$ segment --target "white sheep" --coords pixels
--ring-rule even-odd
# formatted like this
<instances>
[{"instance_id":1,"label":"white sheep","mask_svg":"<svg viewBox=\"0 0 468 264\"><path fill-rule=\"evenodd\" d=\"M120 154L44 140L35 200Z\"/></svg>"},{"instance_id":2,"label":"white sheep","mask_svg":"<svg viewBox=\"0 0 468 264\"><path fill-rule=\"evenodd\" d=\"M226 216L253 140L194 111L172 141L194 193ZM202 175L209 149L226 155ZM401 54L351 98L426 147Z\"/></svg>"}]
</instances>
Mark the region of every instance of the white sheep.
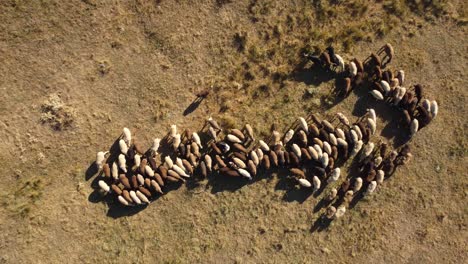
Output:
<instances>
[{"instance_id":1,"label":"white sheep","mask_svg":"<svg viewBox=\"0 0 468 264\"><path fill-rule=\"evenodd\" d=\"M181 142L181 136L180 134L176 134L173 139L172 145L174 150L177 150Z\"/></svg>"},{"instance_id":2,"label":"white sheep","mask_svg":"<svg viewBox=\"0 0 468 264\"><path fill-rule=\"evenodd\" d=\"M339 128L338 127L335 131L335 132L337 136L337 138L342 138L340 139L346 140L345 134L343 130Z\"/></svg>"},{"instance_id":3,"label":"white sheep","mask_svg":"<svg viewBox=\"0 0 468 264\"><path fill-rule=\"evenodd\" d=\"M100 152L97 152L96 159L95 163L99 170L102 169L105 159L105 155L109 152L98 151Z\"/></svg>"},{"instance_id":4,"label":"white sheep","mask_svg":"<svg viewBox=\"0 0 468 264\"><path fill-rule=\"evenodd\" d=\"M365 159L366 157L370 156L374 149L375 145L373 142L368 142L370 143L366 144L362 150L359 161L361 161Z\"/></svg>"},{"instance_id":5,"label":"white sheep","mask_svg":"<svg viewBox=\"0 0 468 264\"><path fill-rule=\"evenodd\" d=\"M285 145L292 139L294 134L294 130L290 129L286 132L286 133L284 137L283 142Z\"/></svg>"},{"instance_id":6,"label":"white sheep","mask_svg":"<svg viewBox=\"0 0 468 264\"><path fill-rule=\"evenodd\" d=\"M210 116L207 120L211 127L212 127L217 130L220 130L221 129L218 123Z\"/></svg>"},{"instance_id":7,"label":"white sheep","mask_svg":"<svg viewBox=\"0 0 468 264\"><path fill-rule=\"evenodd\" d=\"M256 148L256 153L259 160L259 162L263 160L264 154L262 150L263 149L258 148L257 150Z\"/></svg>"},{"instance_id":8,"label":"white sheep","mask_svg":"<svg viewBox=\"0 0 468 264\"><path fill-rule=\"evenodd\" d=\"M282 146L281 137L281 136L279 132L275 130L272 133L274 145L275 145L281 144Z\"/></svg>"},{"instance_id":9,"label":"white sheep","mask_svg":"<svg viewBox=\"0 0 468 264\"><path fill-rule=\"evenodd\" d=\"M336 146L338 145L337 140L337 138L334 133L329 133L329 139L331 144L335 146Z\"/></svg>"},{"instance_id":10,"label":"white sheep","mask_svg":"<svg viewBox=\"0 0 468 264\"><path fill-rule=\"evenodd\" d=\"M383 170L378 170L376 176L376 182L379 184L383 183L384 179L384 176L385 174Z\"/></svg>"},{"instance_id":11,"label":"white sheep","mask_svg":"<svg viewBox=\"0 0 468 264\"><path fill-rule=\"evenodd\" d=\"M357 74L357 67L356 65L352 60L349 64L349 70L351 77L355 77Z\"/></svg>"},{"instance_id":12,"label":"white sheep","mask_svg":"<svg viewBox=\"0 0 468 264\"><path fill-rule=\"evenodd\" d=\"M198 145L200 149L203 149L199 135L195 132L192 133L192 138L194 142Z\"/></svg>"},{"instance_id":13,"label":"white sheep","mask_svg":"<svg viewBox=\"0 0 468 264\"><path fill-rule=\"evenodd\" d=\"M263 140L259 140L259 144L261 149L266 152L270 151L270 148Z\"/></svg>"},{"instance_id":14,"label":"white sheep","mask_svg":"<svg viewBox=\"0 0 468 264\"><path fill-rule=\"evenodd\" d=\"M433 100L432 102L431 100L430 111L431 115L432 113L432 118L435 118L437 116L438 112L438 105L437 101Z\"/></svg>"},{"instance_id":15,"label":"white sheep","mask_svg":"<svg viewBox=\"0 0 468 264\"><path fill-rule=\"evenodd\" d=\"M148 165L146 165L145 168L145 174L149 176L150 177L154 177L155 175L155 173L152 168Z\"/></svg>"},{"instance_id":16,"label":"white sheep","mask_svg":"<svg viewBox=\"0 0 468 264\"><path fill-rule=\"evenodd\" d=\"M384 98L380 91L376 90L372 90L371 92L370 90L370 93L375 99L380 100L384 100Z\"/></svg>"},{"instance_id":17,"label":"white sheep","mask_svg":"<svg viewBox=\"0 0 468 264\"><path fill-rule=\"evenodd\" d=\"M119 175L118 174L118 167L116 163L114 161L112 164L111 170L111 174L114 179L118 179Z\"/></svg>"},{"instance_id":18,"label":"white sheep","mask_svg":"<svg viewBox=\"0 0 468 264\"><path fill-rule=\"evenodd\" d=\"M237 137L237 136L230 134L229 133L226 137L227 140L232 143L242 143L242 140Z\"/></svg>"},{"instance_id":19,"label":"white sheep","mask_svg":"<svg viewBox=\"0 0 468 264\"><path fill-rule=\"evenodd\" d=\"M121 153L118 157L118 164L120 169L126 173L127 173L126 160L125 156L122 154Z\"/></svg>"},{"instance_id":20,"label":"white sheep","mask_svg":"<svg viewBox=\"0 0 468 264\"><path fill-rule=\"evenodd\" d=\"M171 158L169 157L171 156L167 156L164 158L166 166L170 169L172 168L174 164Z\"/></svg>"},{"instance_id":21,"label":"white sheep","mask_svg":"<svg viewBox=\"0 0 468 264\"><path fill-rule=\"evenodd\" d=\"M405 78L405 74L404 70L399 70L397 73L397 77L399 81L400 86L401 85L404 85Z\"/></svg>"},{"instance_id":22,"label":"white sheep","mask_svg":"<svg viewBox=\"0 0 468 264\"><path fill-rule=\"evenodd\" d=\"M424 108L429 112L431 111L431 102L427 99L423 99L421 103Z\"/></svg>"},{"instance_id":23,"label":"white sheep","mask_svg":"<svg viewBox=\"0 0 468 264\"><path fill-rule=\"evenodd\" d=\"M313 190L314 192L320 189L321 185L321 183L320 179L316 176L314 176L312 180L314 188Z\"/></svg>"},{"instance_id":24,"label":"white sheep","mask_svg":"<svg viewBox=\"0 0 468 264\"><path fill-rule=\"evenodd\" d=\"M235 157L232 159L235 164L240 168L245 169L247 167L245 163L240 159L236 157Z\"/></svg>"},{"instance_id":25,"label":"white sheep","mask_svg":"<svg viewBox=\"0 0 468 264\"><path fill-rule=\"evenodd\" d=\"M260 161L257 154L253 149L250 153L250 157L253 162L254 162L255 166L258 166L260 163Z\"/></svg>"},{"instance_id":26,"label":"white sheep","mask_svg":"<svg viewBox=\"0 0 468 264\"><path fill-rule=\"evenodd\" d=\"M389 83L387 81L383 80L381 80L380 84L384 91L384 94L387 95L392 91L392 88L391 88Z\"/></svg>"},{"instance_id":27,"label":"white sheep","mask_svg":"<svg viewBox=\"0 0 468 264\"><path fill-rule=\"evenodd\" d=\"M334 169L333 169L330 175L330 176L327 181L328 181L328 183L336 182L339 179L341 172L340 168L336 168Z\"/></svg>"},{"instance_id":28,"label":"white sheep","mask_svg":"<svg viewBox=\"0 0 468 264\"><path fill-rule=\"evenodd\" d=\"M190 177L182 168L175 164L172 167L172 168L175 172L181 176L186 177L188 177L186 178Z\"/></svg>"},{"instance_id":29,"label":"white sheep","mask_svg":"<svg viewBox=\"0 0 468 264\"><path fill-rule=\"evenodd\" d=\"M127 200L124 199L126 198L123 198L120 194L118 197L118 201L123 205L128 206L129 204Z\"/></svg>"},{"instance_id":30,"label":"white sheep","mask_svg":"<svg viewBox=\"0 0 468 264\"><path fill-rule=\"evenodd\" d=\"M359 191L362 187L363 183L363 181L361 177L357 177L354 184L353 190L355 193Z\"/></svg>"},{"instance_id":31,"label":"white sheep","mask_svg":"<svg viewBox=\"0 0 468 264\"><path fill-rule=\"evenodd\" d=\"M149 204L150 202L146 196L138 190L137 189L136 194L141 201L145 203Z\"/></svg>"},{"instance_id":32,"label":"white sheep","mask_svg":"<svg viewBox=\"0 0 468 264\"><path fill-rule=\"evenodd\" d=\"M308 132L308 126L306 120L302 117L300 117L298 118L301 129L305 131L307 134Z\"/></svg>"},{"instance_id":33,"label":"white sheep","mask_svg":"<svg viewBox=\"0 0 468 264\"><path fill-rule=\"evenodd\" d=\"M323 150L329 155L331 155L332 151L331 145L326 141L323 141Z\"/></svg>"},{"instance_id":34,"label":"white sheep","mask_svg":"<svg viewBox=\"0 0 468 264\"><path fill-rule=\"evenodd\" d=\"M151 185L153 188L155 190L161 194L164 194L160 186L155 180L151 180Z\"/></svg>"},{"instance_id":35,"label":"white sheep","mask_svg":"<svg viewBox=\"0 0 468 264\"><path fill-rule=\"evenodd\" d=\"M238 171L241 176L245 177L250 180L252 180L252 178L250 174L247 170L240 168L239 167Z\"/></svg>"},{"instance_id":36,"label":"white sheep","mask_svg":"<svg viewBox=\"0 0 468 264\"><path fill-rule=\"evenodd\" d=\"M210 155L206 154L204 159L205 161L206 166L209 171L212 171L212 159Z\"/></svg>"},{"instance_id":37,"label":"white sheep","mask_svg":"<svg viewBox=\"0 0 468 264\"><path fill-rule=\"evenodd\" d=\"M355 144L359 141L359 137L355 130L351 129L350 131L351 139L353 143L354 144Z\"/></svg>"},{"instance_id":38,"label":"white sheep","mask_svg":"<svg viewBox=\"0 0 468 264\"><path fill-rule=\"evenodd\" d=\"M363 141L362 140L358 140L360 141L357 141L352 150L350 156L355 156L361 149L363 145Z\"/></svg>"},{"instance_id":39,"label":"white sheep","mask_svg":"<svg viewBox=\"0 0 468 264\"><path fill-rule=\"evenodd\" d=\"M177 127L174 123L173 125L171 125L169 134L170 138L174 138L176 136L177 132Z\"/></svg>"},{"instance_id":40,"label":"white sheep","mask_svg":"<svg viewBox=\"0 0 468 264\"><path fill-rule=\"evenodd\" d=\"M345 64L343 59L340 55L336 54L334 54L335 56L336 61L337 59L339 71L340 72L344 71L345 67Z\"/></svg>"},{"instance_id":41,"label":"white sheep","mask_svg":"<svg viewBox=\"0 0 468 264\"><path fill-rule=\"evenodd\" d=\"M382 163L383 159L381 156L377 156L374 160L375 167L381 166L379 165Z\"/></svg>"},{"instance_id":42,"label":"white sheep","mask_svg":"<svg viewBox=\"0 0 468 264\"><path fill-rule=\"evenodd\" d=\"M312 185L308 180L304 179L300 178L302 179L298 179L299 184L303 187L310 188Z\"/></svg>"},{"instance_id":43,"label":"white sheep","mask_svg":"<svg viewBox=\"0 0 468 264\"><path fill-rule=\"evenodd\" d=\"M411 122L410 127L410 136L414 136L415 135L419 128L419 121L417 119L413 119Z\"/></svg>"},{"instance_id":44,"label":"white sheep","mask_svg":"<svg viewBox=\"0 0 468 264\"><path fill-rule=\"evenodd\" d=\"M139 167L141 163L141 155L139 154L135 154L134 157L134 163L135 167Z\"/></svg>"},{"instance_id":45,"label":"white sheep","mask_svg":"<svg viewBox=\"0 0 468 264\"><path fill-rule=\"evenodd\" d=\"M152 148L151 146L151 151L156 154L158 153L158 150L160 146L160 138L155 138L153 141Z\"/></svg>"},{"instance_id":46,"label":"white sheep","mask_svg":"<svg viewBox=\"0 0 468 264\"><path fill-rule=\"evenodd\" d=\"M128 151L128 146L126 142L122 139L120 139L119 142L119 148L122 154L127 155Z\"/></svg>"},{"instance_id":47,"label":"white sheep","mask_svg":"<svg viewBox=\"0 0 468 264\"><path fill-rule=\"evenodd\" d=\"M327 153L325 151L322 155L321 160L322 167L325 168L328 166L329 162L329 157Z\"/></svg>"},{"instance_id":48,"label":"white sheep","mask_svg":"<svg viewBox=\"0 0 468 264\"><path fill-rule=\"evenodd\" d=\"M359 140L360 140L364 137L363 136L362 132L359 126L355 125L354 125L352 129L353 130L355 131L357 135Z\"/></svg>"},{"instance_id":49,"label":"white sheep","mask_svg":"<svg viewBox=\"0 0 468 264\"><path fill-rule=\"evenodd\" d=\"M369 184L365 193L365 195L371 195L375 190L377 186L377 182L375 181L371 181Z\"/></svg>"},{"instance_id":50,"label":"white sheep","mask_svg":"<svg viewBox=\"0 0 468 264\"><path fill-rule=\"evenodd\" d=\"M126 127L124 127L123 130L123 139L126 143L129 147L130 146L132 138L131 131Z\"/></svg>"},{"instance_id":51,"label":"white sheep","mask_svg":"<svg viewBox=\"0 0 468 264\"><path fill-rule=\"evenodd\" d=\"M106 193L108 193L110 190L110 188L108 184L102 180L99 180L98 183L99 187Z\"/></svg>"},{"instance_id":52,"label":"white sheep","mask_svg":"<svg viewBox=\"0 0 468 264\"><path fill-rule=\"evenodd\" d=\"M176 157L176 161L175 164L179 167L186 173L187 173L187 171L184 166L182 161L183 160L178 157Z\"/></svg>"},{"instance_id":53,"label":"white sheep","mask_svg":"<svg viewBox=\"0 0 468 264\"><path fill-rule=\"evenodd\" d=\"M141 204L141 201L136 194L135 191L133 191L133 190L129 192L130 196L134 203L135 202L137 204Z\"/></svg>"},{"instance_id":54,"label":"white sheep","mask_svg":"<svg viewBox=\"0 0 468 264\"><path fill-rule=\"evenodd\" d=\"M298 145L294 143L293 145L292 143L292 149L294 153L294 155L295 153L297 157L301 158L302 153Z\"/></svg>"},{"instance_id":55,"label":"white sheep","mask_svg":"<svg viewBox=\"0 0 468 264\"><path fill-rule=\"evenodd\" d=\"M313 148L316 150L317 154L319 159L321 159L323 155L323 151L321 147L317 144L314 144Z\"/></svg>"},{"instance_id":56,"label":"white sheep","mask_svg":"<svg viewBox=\"0 0 468 264\"><path fill-rule=\"evenodd\" d=\"M144 185L145 181L144 177L140 174L137 174L137 180L139 184L140 185Z\"/></svg>"},{"instance_id":57,"label":"white sheep","mask_svg":"<svg viewBox=\"0 0 468 264\"><path fill-rule=\"evenodd\" d=\"M341 138L339 138L338 137L337 142L339 146L344 146L344 147L348 146L348 144L346 140Z\"/></svg>"},{"instance_id":58,"label":"white sheep","mask_svg":"<svg viewBox=\"0 0 468 264\"><path fill-rule=\"evenodd\" d=\"M319 156L316 150L311 146L309 146L307 150L308 150L309 153L313 160L318 161L319 157Z\"/></svg>"},{"instance_id":59,"label":"white sheep","mask_svg":"<svg viewBox=\"0 0 468 264\"><path fill-rule=\"evenodd\" d=\"M367 114L369 117L370 118L376 123L377 121L376 117L376 113L374 109L373 108L369 108L368 110L367 108Z\"/></svg>"},{"instance_id":60,"label":"white sheep","mask_svg":"<svg viewBox=\"0 0 468 264\"><path fill-rule=\"evenodd\" d=\"M376 121L375 123L374 119L371 118L367 118L367 124L370 130L371 130L371 134L374 135L376 131Z\"/></svg>"},{"instance_id":61,"label":"white sheep","mask_svg":"<svg viewBox=\"0 0 468 264\"><path fill-rule=\"evenodd\" d=\"M337 218L337 219L342 217L345 213L346 212L346 208L345 205L340 205L337 209L335 214L335 218Z\"/></svg>"}]
</instances>

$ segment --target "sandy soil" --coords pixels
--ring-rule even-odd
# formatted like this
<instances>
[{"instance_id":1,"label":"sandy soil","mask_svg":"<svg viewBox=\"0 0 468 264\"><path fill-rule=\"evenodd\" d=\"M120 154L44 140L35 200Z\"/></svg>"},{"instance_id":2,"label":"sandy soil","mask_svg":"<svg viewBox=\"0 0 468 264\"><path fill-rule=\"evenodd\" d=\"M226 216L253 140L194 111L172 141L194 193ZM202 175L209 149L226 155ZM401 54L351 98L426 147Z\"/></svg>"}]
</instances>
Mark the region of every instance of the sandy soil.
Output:
<instances>
[{"instance_id":1,"label":"sandy soil","mask_svg":"<svg viewBox=\"0 0 468 264\"><path fill-rule=\"evenodd\" d=\"M344 5L331 5L342 1L247 1L73 1L31 1L8 0L0 2L0 135L2 183L0 189L0 263L156 263L220 262L253 263L346 263L464 263L467 258L467 156L466 87L467 57L466 4L462 1L439 1L442 15L435 6L420 12L404 4L416 1L377 1L373 5L363 1L351 1ZM314 80L305 69L297 72L301 51L324 48L331 41L346 59L366 57L386 42L393 43L397 55L391 68L405 70L409 84L422 83L428 97L439 102L440 114L411 141L414 160L381 186L376 195L360 203L322 233L309 231L320 214L312 212L319 199L308 195L283 178L272 175L246 185L220 180L188 184L169 192L142 211L116 211L98 195L85 175L97 151L109 148L125 126L133 129L137 138L148 145L153 137L162 136L173 122L182 128L200 129L206 116L212 115L226 125L241 126L247 122L255 125L258 134L266 135L272 122L281 128L312 111L328 117L339 111L359 117L365 108L375 104L369 96L354 93L338 104L327 104L334 80ZM184 113L195 98L194 92L212 88L210 96L196 108ZM378 111L380 129L393 121L391 113ZM401 132L388 127L383 140L391 140ZM357 14L343 13L353 4Z\"/></svg>"}]
</instances>

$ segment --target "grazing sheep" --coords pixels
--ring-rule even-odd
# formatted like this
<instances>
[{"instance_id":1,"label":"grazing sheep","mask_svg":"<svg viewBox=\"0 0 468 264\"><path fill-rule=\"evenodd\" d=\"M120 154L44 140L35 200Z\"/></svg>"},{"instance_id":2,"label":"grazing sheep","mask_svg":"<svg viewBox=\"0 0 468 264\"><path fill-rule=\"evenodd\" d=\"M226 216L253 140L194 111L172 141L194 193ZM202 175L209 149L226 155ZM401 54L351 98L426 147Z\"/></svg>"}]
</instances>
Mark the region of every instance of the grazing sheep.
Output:
<instances>
[{"instance_id":1,"label":"grazing sheep","mask_svg":"<svg viewBox=\"0 0 468 264\"><path fill-rule=\"evenodd\" d=\"M111 176L111 172L110 170L109 163L108 165L107 163L103 165L103 169L104 175L105 177L109 177Z\"/></svg>"},{"instance_id":2,"label":"grazing sheep","mask_svg":"<svg viewBox=\"0 0 468 264\"><path fill-rule=\"evenodd\" d=\"M369 108L366 110L368 117L369 115L369 118L373 120L376 124L377 120L376 117L376 113L374 109L373 108Z\"/></svg>"},{"instance_id":3,"label":"grazing sheep","mask_svg":"<svg viewBox=\"0 0 468 264\"><path fill-rule=\"evenodd\" d=\"M247 131L247 135L249 136L252 141L255 141L254 135L252 127L248 124L245 125L245 130Z\"/></svg>"},{"instance_id":4,"label":"grazing sheep","mask_svg":"<svg viewBox=\"0 0 468 264\"><path fill-rule=\"evenodd\" d=\"M411 121L410 128L410 136L412 137L417 132L419 128L419 124L418 119L414 119Z\"/></svg>"},{"instance_id":5,"label":"grazing sheep","mask_svg":"<svg viewBox=\"0 0 468 264\"><path fill-rule=\"evenodd\" d=\"M281 138L281 136L279 132L275 130L273 130L272 133L273 141L275 146L278 145L282 145Z\"/></svg>"},{"instance_id":6,"label":"grazing sheep","mask_svg":"<svg viewBox=\"0 0 468 264\"><path fill-rule=\"evenodd\" d=\"M205 162L206 161L201 161L200 164L200 168L201 174L203 179L207 178L208 172L207 166Z\"/></svg>"},{"instance_id":7,"label":"grazing sheep","mask_svg":"<svg viewBox=\"0 0 468 264\"><path fill-rule=\"evenodd\" d=\"M357 177L355 180L353 188L354 193L358 192L362 187L363 183L363 181L361 177Z\"/></svg>"},{"instance_id":8,"label":"grazing sheep","mask_svg":"<svg viewBox=\"0 0 468 264\"><path fill-rule=\"evenodd\" d=\"M132 138L131 131L126 127L124 127L123 130L123 138L124 142L128 145L126 146L130 146Z\"/></svg>"},{"instance_id":9,"label":"grazing sheep","mask_svg":"<svg viewBox=\"0 0 468 264\"><path fill-rule=\"evenodd\" d=\"M126 173L127 173L126 160L125 156L122 154L121 153L118 157L118 164L120 169Z\"/></svg>"},{"instance_id":10,"label":"grazing sheep","mask_svg":"<svg viewBox=\"0 0 468 264\"><path fill-rule=\"evenodd\" d=\"M375 167L379 167L383 160L384 159L380 156L377 156L374 160Z\"/></svg>"},{"instance_id":11,"label":"grazing sheep","mask_svg":"<svg viewBox=\"0 0 468 264\"><path fill-rule=\"evenodd\" d=\"M370 92L370 93L375 99L380 100L384 100L384 98L382 94L377 90L373 90L371 91Z\"/></svg>"},{"instance_id":12,"label":"grazing sheep","mask_svg":"<svg viewBox=\"0 0 468 264\"><path fill-rule=\"evenodd\" d=\"M376 121L375 123L374 119L370 118L367 118L367 124L369 128L371 131L372 136L374 133L375 135L376 129Z\"/></svg>"},{"instance_id":13,"label":"grazing sheep","mask_svg":"<svg viewBox=\"0 0 468 264\"><path fill-rule=\"evenodd\" d=\"M312 180L314 188L313 189L314 192L320 189L321 187L321 183L320 179L316 176L314 176Z\"/></svg>"},{"instance_id":14,"label":"grazing sheep","mask_svg":"<svg viewBox=\"0 0 468 264\"><path fill-rule=\"evenodd\" d=\"M374 143L370 142L369 143L365 145L361 153L360 158L359 160L362 161L366 158L370 156L374 149L375 145Z\"/></svg>"},{"instance_id":15,"label":"grazing sheep","mask_svg":"<svg viewBox=\"0 0 468 264\"><path fill-rule=\"evenodd\" d=\"M319 159L321 159L323 155L323 151L322 149L319 145L315 144L313 147L316 151Z\"/></svg>"},{"instance_id":16,"label":"grazing sheep","mask_svg":"<svg viewBox=\"0 0 468 264\"><path fill-rule=\"evenodd\" d=\"M318 161L319 157L318 153L314 147L310 146L307 149L310 155L313 160Z\"/></svg>"},{"instance_id":17,"label":"grazing sheep","mask_svg":"<svg viewBox=\"0 0 468 264\"><path fill-rule=\"evenodd\" d=\"M270 151L270 148L263 140L259 140L259 144L261 149L266 152Z\"/></svg>"},{"instance_id":18,"label":"grazing sheep","mask_svg":"<svg viewBox=\"0 0 468 264\"><path fill-rule=\"evenodd\" d=\"M137 154L135 154L134 159L134 165L135 167L139 167L141 163L141 155Z\"/></svg>"},{"instance_id":19,"label":"grazing sheep","mask_svg":"<svg viewBox=\"0 0 468 264\"><path fill-rule=\"evenodd\" d=\"M350 129L351 140L353 144L355 144L360 140L358 135L356 131L352 129L351 131Z\"/></svg>"},{"instance_id":20,"label":"grazing sheep","mask_svg":"<svg viewBox=\"0 0 468 264\"><path fill-rule=\"evenodd\" d=\"M172 168L174 164L173 163L172 159L168 156L167 155L164 159L166 165L168 169Z\"/></svg>"},{"instance_id":21,"label":"grazing sheep","mask_svg":"<svg viewBox=\"0 0 468 264\"><path fill-rule=\"evenodd\" d=\"M315 124L310 124L309 127L309 132L310 130L309 134L314 137L317 137L319 134L319 130Z\"/></svg>"},{"instance_id":22,"label":"grazing sheep","mask_svg":"<svg viewBox=\"0 0 468 264\"><path fill-rule=\"evenodd\" d=\"M340 205L337 209L335 214L335 218L337 218L337 219L342 217L345 213L346 212L346 208L345 205Z\"/></svg>"},{"instance_id":23,"label":"grazing sheep","mask_svg":"<svg viewBox=\"0 0 468 264\"><path fill-rule=\"evenodd\" d=\"M352 150L350 156L355 156L361 149L363 145L363 141L362 140L358 140L360 141L357 141Z\"/></svg>"},{"instance_id":24,"label":"grazing sheep","mask_svg":"<svg viewBox=\"0 0 468 264\"><path fill-rule=\"evenodd\" d=\"M339 179L341 172L340 168L336 168L334 169L333 169L330 175L330 176L327 181L328 181L328 183L336 182Z\"/></svg>"},{"instance_id":25,"label":"grazing sheep","mask_svg":"<svg viewBox=\"0 0 468 264\"><path fill-rule=\"evenodd\" d=\"M187 171L184 166L182 162L182 158L181 160L179 157L176 157L176 160L175 164L182 169L187 173Z\"/></svg>"},{"instance_id":26,"label":"grazing sheep","mask_svg":"<svg viewBox=\"0 0 468 264\"><path fill-rule=\"evenodd\" d=\"M341 138L337 138L337 142L339 146L346 146L347 148L348 144L347 141Z\"/></svg>"},{"instance_id":27,"label":"grazing sheep","mask_svg":"<svg viewBox=\"0 0 468 264\"><path fill-rule=\"evenodd\" d=\"M110 190L110 188L108 184L102 180L99 180L98 183L99 187L106 193L108 193Z\"/></svg>"},{"instance_id":28,"label":"grazing sheep","mask_svg":"<svg viewBox=\"0 0 468 264\"><path fill-rule=\"evenodd\" d=\"M298 179L298 183L303 187L309 188L312 187L312 184L307 180L303 178L299 178L301 179Z\"/></svg>"},{"instance_id":29,"label":"grazing sheep","mask_svg":"<svg viewBox=\"0 0 468 264\"><path fill-rule=\"evenodd\" d=\"M240 159L236 157L232 158L233 162L235 163L237 167L244 169L246 168L246 164Z\"/></svg>"},{"instance_id":30,"label":"grazing sheep","mask_svg":"<svg viewBox=\"0 0 468 264\"><path fill-rule=\"evenodd\" d=\"M307 136L305 131L301 130L298 133L299 138L301 142L304 145L302 146L307 146L308 141Z\"/></svg>"},{"instance_id":31,"label":"grazing sheep","mask_svg":"<svg viewBox=\"0 0 468 264\"><path fill-rule=\"evenodd\" d=\"M144 177L140 174L137 174L136 177L139 185L144 185L144 181L145 181Z\"/></svg>"},{"instance_id":32,"label":"grazing sheep","mask_svg":"<svg viewBox=\"0 0 468 264\"><path fill-rule=\"evenodd\" d=\"M172 168L172 170L173 170L179 175L184 177L188 177L187 178L191 176L187 174L182 168L175 164L174 164Z\"/></svg>"},{"instance_id":33,"label":"grazing sheep","mask_svg":"<svg viewBox=\"0 0 468 264\"><path fill-rule=\"evenodd\" d=\"M231 128L230 133L238 138L243 141L245 140L245 135L238 129L232 129Z\"/></svg>"}]
</instances>

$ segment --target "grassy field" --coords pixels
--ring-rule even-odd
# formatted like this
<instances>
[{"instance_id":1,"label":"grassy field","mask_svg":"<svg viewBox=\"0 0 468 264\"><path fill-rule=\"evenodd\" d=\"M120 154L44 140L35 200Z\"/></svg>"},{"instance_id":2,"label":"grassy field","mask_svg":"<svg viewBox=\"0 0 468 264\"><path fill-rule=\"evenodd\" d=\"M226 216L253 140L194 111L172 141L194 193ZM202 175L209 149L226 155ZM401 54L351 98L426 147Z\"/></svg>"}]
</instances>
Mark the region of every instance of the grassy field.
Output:
<instances>
[{"instance_id":1,"label":"grassy field","mask_svg":"<svg viewBox=\"0 0 468 264\"><path fill-rule=\"evenodd\" d=\"M101 1L5 0L0 3L0 145L2 183L0 189L0 263L221 263L349 263L461 263L467 260L467 156L466 85L467 59L467 4L463 1L434 0L326 1L219 0L213 1ZM305 52L317 52L332 44L347 61L355 57L362 60L388 42L394 45L396 56L390 68L405 70L408 84L422 83L426 90L426 96L439 102L439 116L411 140L414 159L380 187L374 196L364 200L323 232L310 232L319 214L312 211L319 200L294 186L293 182L273 174L247 185L221 180L192 183L169 192L143 211L116 211L96 193L85 175L97 152L109 148L125 126L133 130L137 139L149 146L152 138L163 136L172 124L195 130L202 128L205 117L213 116L226 127L238 127L251 123L259 137L268 137L272 123L283 129L299 117L315 112L326 118L340 111L350 116L361 116L365 108L376 104L369 96L355 93L339 103L334 103L334 80L310 73L301 55ZM212 92L196 109L185 115L195 93L208 88ZM395 119L389 112L378 112L379 132ZM401 131L391 130L381 139L392 143Z\"/></svg>"}]
</instances>

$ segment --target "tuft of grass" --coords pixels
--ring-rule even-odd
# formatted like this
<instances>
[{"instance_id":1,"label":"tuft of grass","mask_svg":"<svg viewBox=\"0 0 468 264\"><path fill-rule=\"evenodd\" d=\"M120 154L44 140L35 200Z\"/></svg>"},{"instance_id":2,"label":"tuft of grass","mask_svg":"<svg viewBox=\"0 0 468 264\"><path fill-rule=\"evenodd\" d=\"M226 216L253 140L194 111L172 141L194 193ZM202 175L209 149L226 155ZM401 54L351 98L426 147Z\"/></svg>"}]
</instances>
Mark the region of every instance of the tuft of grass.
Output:
<instances>
[{"instance_id":1,"label":"tuft of grass","mask_svg":"<svg viewBox=\"0 0 468 264\"><path fill-rule=\"evenodd\" d=\"M222 118L221 116L220 122L222 127L228 129L232 129L237 127L235 119L232 118L228 116L223 116Z\"/></svg>"}]
</instances>

